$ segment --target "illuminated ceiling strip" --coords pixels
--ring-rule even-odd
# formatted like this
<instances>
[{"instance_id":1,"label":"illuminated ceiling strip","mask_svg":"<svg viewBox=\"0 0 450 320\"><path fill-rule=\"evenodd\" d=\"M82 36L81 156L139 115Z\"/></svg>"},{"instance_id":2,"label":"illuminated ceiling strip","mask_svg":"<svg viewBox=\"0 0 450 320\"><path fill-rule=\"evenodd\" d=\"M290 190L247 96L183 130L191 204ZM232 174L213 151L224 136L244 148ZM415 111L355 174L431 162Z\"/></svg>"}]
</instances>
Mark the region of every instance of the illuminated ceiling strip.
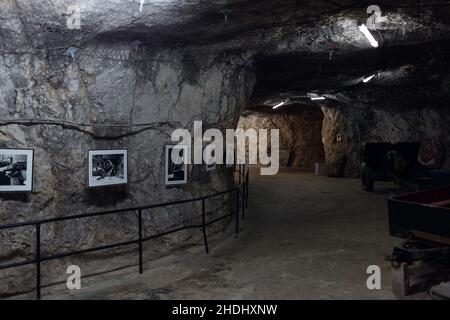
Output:
<instances>
[{"instance_id":1,"label":"illuminated ceiling strip","mask_svg":"<svg viewBox=\"0 0 450 320\"><path fill-rule=\"evenodd\" d=\"M364 34L369 41L370 43L373 47L378 47L379 45L377 40L376 42L376 40L365 25L363 23L360 27L359 25L359 30Z\"/></svg>"},{"instance_id":2,"label":"illuminated ceiling strip","mask_svg":"<svg viewBox=\"0 0 450 320\"><path fill-rule=\"evenodd\" d=\"M274 110L286 104L286 102L284 101L282 102L281 102L278 104L274 106L273 107Z\"/></svg>"},{"instance_id":3,"label":"illuminated ceiling strip","mask_svg":"<svg viewBox=\"0 0 450 320\"><path fill-rule=\"evenodd\" d=\"M366 83L372 80L375 76L375 75L376 74L372 75L363 79L363 82Z\"/></svg>"}]
</instances>

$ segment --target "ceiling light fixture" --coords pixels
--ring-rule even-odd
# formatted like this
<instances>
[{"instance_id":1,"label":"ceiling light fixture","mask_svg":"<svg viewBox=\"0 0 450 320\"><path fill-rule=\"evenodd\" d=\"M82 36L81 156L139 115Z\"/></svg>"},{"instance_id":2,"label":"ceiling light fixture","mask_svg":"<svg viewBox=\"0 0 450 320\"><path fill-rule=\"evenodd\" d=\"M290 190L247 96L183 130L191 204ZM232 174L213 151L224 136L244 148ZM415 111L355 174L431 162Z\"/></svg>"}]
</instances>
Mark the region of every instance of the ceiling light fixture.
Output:
<instances>
[{"instance_id":1,"label":"ceiling light fixture","mask_svg":"<svg viewBox=\"0 0 450 320\"><path fill-rule=\"evenodd\" d=\"M144 4L145 4L145 0L140 0L140 10L138 11L142 12Z\"/></svg>"},{"instance_id":2,"label":"ceiling light fixture","mask_svg":"<svg viewBox=\"0 0 450 320\"><path fill-rule=\"evenodd\" d=\"M359 30L364 34L369 41L370 43L373 47L377 47L379 46L378 41L376 41L372 34L371 34L369 30L366 26L367 25L361 24L363 25L359 26Z\"/></svg>"},{"instance_id":3,"label":"ceiling light fixture","mask_svg":"<svg viewBox=\"0 0 450 320\"><path fill-rule=\"evenodd\" d=\"M366 83L367 83L375 77L375 74L372 75L363 79L363 82Z\"/></svg>"},{"instance_id":4,"label":"ceiling light fixture","mask_svg":"<svg viewBox=\"0 0 450 320\"><path fill-rule=\"evenodd\" d=\"M315 96L310 98L312 99L310 100L315 101L321 100L325 100L327 99L323 96Z\"/></svg>"},{"instance_id":5,"label":"ceiling light fixture","mask_svg":"<svg viewBox=\"0 0 450 320\"><path fill-rule=\"evenodd\" d=\"M272 109L274 110L286 104L286 101L283 101L278 104L274 106L273 107Z\"/></svg>"}]
</instances>

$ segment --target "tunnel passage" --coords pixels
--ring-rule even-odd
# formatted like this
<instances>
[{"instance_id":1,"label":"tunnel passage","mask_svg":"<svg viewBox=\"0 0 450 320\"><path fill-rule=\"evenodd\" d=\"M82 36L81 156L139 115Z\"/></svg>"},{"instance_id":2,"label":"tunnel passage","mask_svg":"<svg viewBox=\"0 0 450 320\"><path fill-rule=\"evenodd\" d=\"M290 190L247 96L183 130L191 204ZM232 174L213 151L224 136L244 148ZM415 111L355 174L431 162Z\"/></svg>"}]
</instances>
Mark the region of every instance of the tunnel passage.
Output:
<instances>
[{"instance_id":1,"label":"tunnel passage","mask_svg":"<svg viewBox=\"0 0 450 320\"><path fill-rule=\"evenodd\" d=\"M395 143L400 142L417 142L435 140L442 144L445 150L443 169L450 168L449 147L449 127L445 124L449 116L445 110L450 94L448 83L449 67L445 57L450 53L450 44L441 40L407 46L392 46L352 53L340 51L320 52L303 52L275 55L257 55L253 64L253 70L256 80L251 99L247 106L247 113L264 112L276 117L282 113L300 109L321 110L323 117L321 136L328 175L338 177L356 177L360 176L362 146L366 143L377 142ZM318 132L315 126L307 131ZM294 166L297 160L286 162Z\"/></svg>"},{"instance_id":2,"label":"tunnel passage","mask_svg":"<svg viewBox=\"0 0 450 320\"><path fill-rule=\"evenodd\" d=\"M275 113L270 110L245 110L241 116L237 127L245 130L252 129L271 129L269 130L278 129L280 139L279 144L280 167L294 167L311 170L317 165L324 162L324 148L322 140L322 124L324 116L320 108L313 106L292 105Z\"/></svg>"}]
</instances>

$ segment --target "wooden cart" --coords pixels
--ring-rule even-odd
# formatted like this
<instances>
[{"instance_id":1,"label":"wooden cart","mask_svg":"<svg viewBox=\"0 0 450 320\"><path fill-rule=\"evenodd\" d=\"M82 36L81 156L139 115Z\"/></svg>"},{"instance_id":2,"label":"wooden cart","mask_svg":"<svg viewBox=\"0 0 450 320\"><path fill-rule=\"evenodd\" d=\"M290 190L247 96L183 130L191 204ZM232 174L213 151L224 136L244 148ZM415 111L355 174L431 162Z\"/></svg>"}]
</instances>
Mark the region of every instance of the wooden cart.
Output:
<instances>
[{"instance_id":1,"label":"wooden cart","mask_svg":"<svg viewBox=\"0 0 450 320\"><path fill-rule=\"evenodd\" d=\"M409 290L409 267L416 261L423 261L428 262L440 260L448 260L450 257L450 186L443 187L394 197L388 200L389 224L389 229L392 236L400 237L405 239L401 245L394 247L393 252L387 259L392 262L392 276L394 292L404 295L408 294Z\"/></svg>"}]
</instances>

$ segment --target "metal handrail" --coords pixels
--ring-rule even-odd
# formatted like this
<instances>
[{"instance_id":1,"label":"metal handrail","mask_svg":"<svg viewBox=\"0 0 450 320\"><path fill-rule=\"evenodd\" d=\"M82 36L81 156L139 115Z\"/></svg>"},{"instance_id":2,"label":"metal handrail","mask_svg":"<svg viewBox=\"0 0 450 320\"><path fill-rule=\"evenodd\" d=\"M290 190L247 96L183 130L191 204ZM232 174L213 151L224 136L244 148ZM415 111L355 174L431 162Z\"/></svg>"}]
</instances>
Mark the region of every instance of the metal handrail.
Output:
<instances>
[{"instance_id":1,"label":"metal handrail","mask_svg":"<svg viewBox=\"0 0 450 320\"><path fill-rule=\"evenodd\" d=\"M0 270L9 269L32 264L36 264L36 298L41 300L41 263L47 261L97 251L115 248L128 245L137 244L139 256L139 273L143 274L143 242L184 230L191 229L202 229L206 255L209 253L206 228L210 225L230 217L235 216L235 233L239 234L239 214L242 210L242 220L245 220L245 211L248 206L249 171L243 163L235 172L239 172L239 183L236 187L220 192L200 197L142 206L133 207L68 216L51 218L11 224L0 225L0 230L12 229L29 226L35 226L36 232L35 259L12 263L4 265L0 265ZM138 225L138 239L106 245L94 247L86 249L73 251L41 257L41 226L45 224L64 221L87 218L116 214L132 213L137 211ZM143 210L151 209L181 204L202 201L202 224L184 226L143 238L143 229L142 218ZM232 212L209 221L206 221L206 201L205 200L236 192L236 209ZM242 209L240 209L241 201L242 200ZM242 189L242 198L241 196L241 187Z\"/></svg>"}]
</instances>

